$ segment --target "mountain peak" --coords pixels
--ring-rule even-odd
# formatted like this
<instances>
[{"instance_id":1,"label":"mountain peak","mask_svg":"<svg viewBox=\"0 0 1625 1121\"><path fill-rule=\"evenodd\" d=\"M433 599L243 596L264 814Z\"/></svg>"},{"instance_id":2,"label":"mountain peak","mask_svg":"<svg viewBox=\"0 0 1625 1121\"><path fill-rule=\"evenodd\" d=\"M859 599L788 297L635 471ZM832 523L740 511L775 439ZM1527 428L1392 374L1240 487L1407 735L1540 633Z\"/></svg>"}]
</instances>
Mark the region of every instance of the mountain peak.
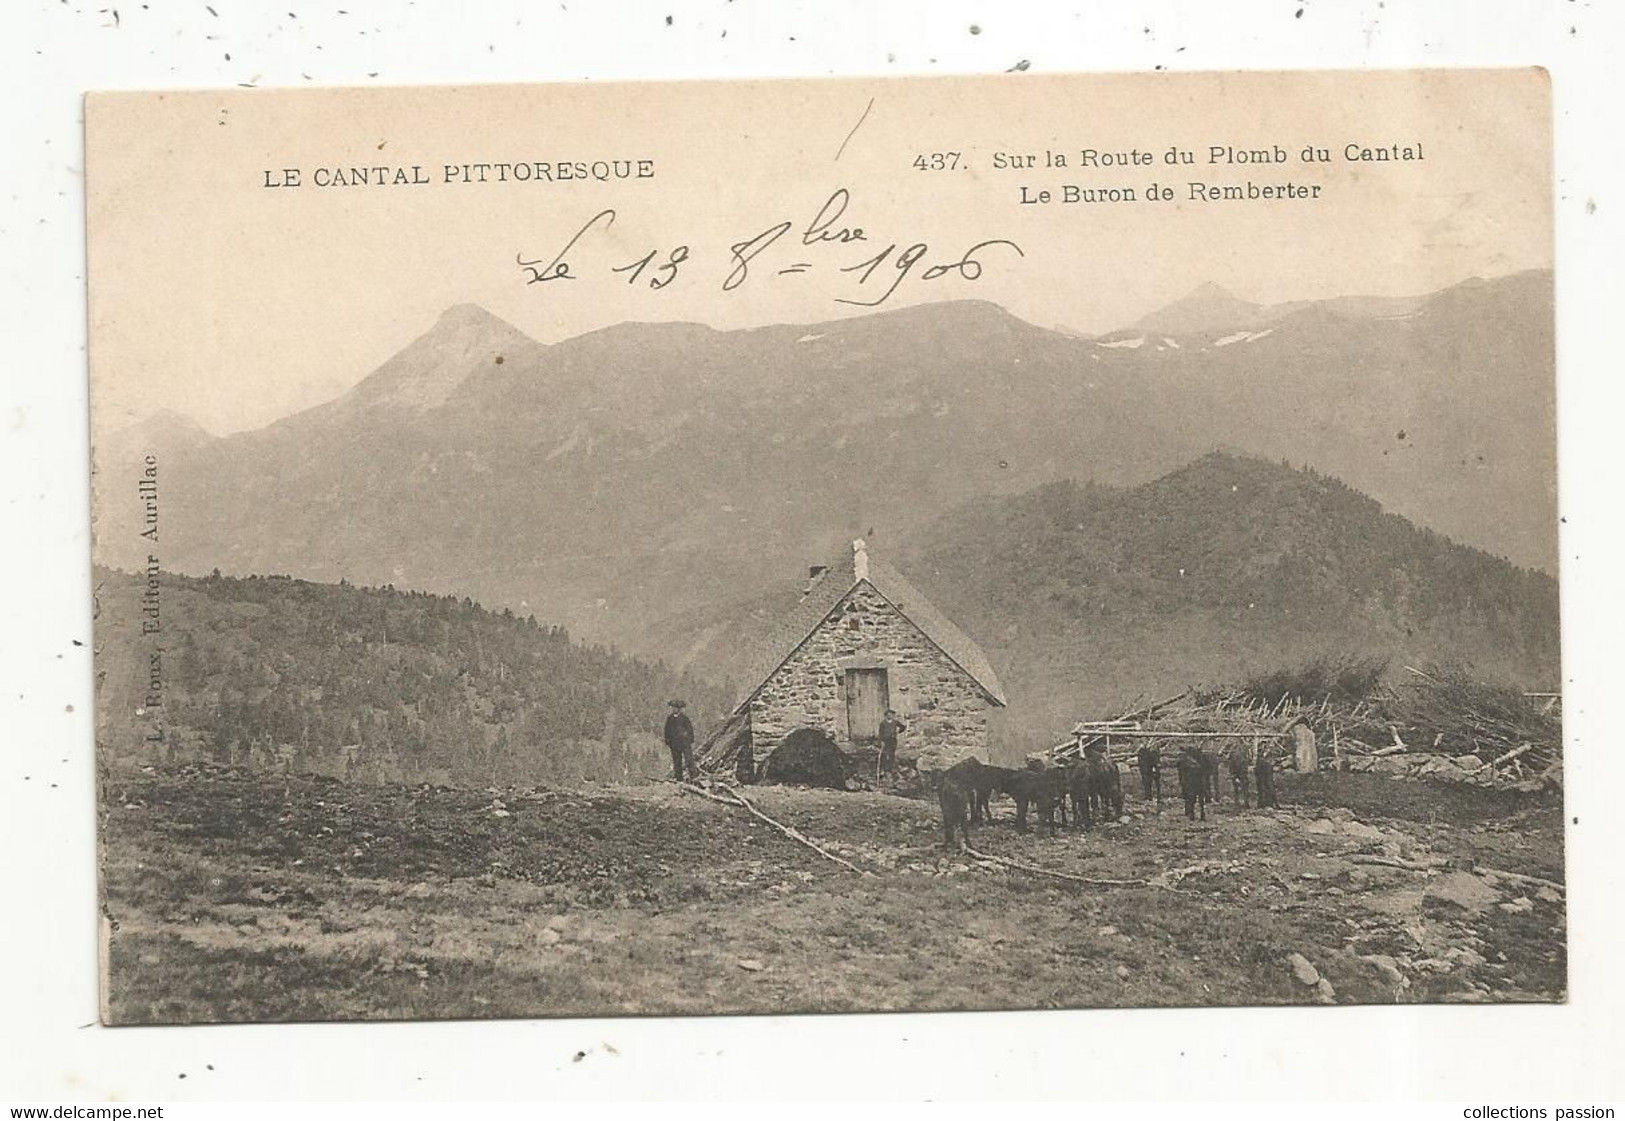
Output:
<instances>
[{"instance_id":1,"label":"mountain peak","mask_svg":"<svg viewBox=\"0 0 1625 1121\"><path fill-rule=\"evenodd\" d=\"M211 441L215 436L192 418L171 408L161 407L122 426L108 430L106 438L118 444L140 445L172 452L188 450Z\"/></svg>"},{"instance_id":2,"label":"mountain peak","mask_svg":"<svg viewBox=\"0 0 1625 1121\"><path fill-rule=\"evenodd\" d=\"M351 401L369 406L387 405L421 413L442 404L469 378L496 368L508 362L525 362L540 352L543 346L503 319L474 303L459 303L444 310L431 327L362 382L347 396Z\"/></svg>"},{"instance_id":3,"label":"mountain peak","mask_svg":"<svg viewBox=\"0 0 1625 1121\"><path fill-rule=\"evenodd\" d=\"M1134 325L1137 330L1173 335L1197 335L1253 327L1259 322L1264 309L1258 304L1238 298L1216 283L1209 281L1199 286L1180 299L1143 317Z\"/></svg>"},{"instance_id":4,"label":"mountain peak","mask_svg":"<svg viewBox=\"0 0 1625 1121\"><path fill-rule=\"evenodd\" d=\"M212 434L193 418L172 408L159 407L131 427L153 430L158 430L205 439L210 438Z\"/></svg>"},{"instance_id":5,"label":"mountain peak","mask_svg":"<svg viewBox=\"0 0 1625 1121\"><path fill-rule=\"evenodd\" d=\"M1186 301L1239 301L1238 297L1214 281L1207 281L1193 289L1182 299Z\"/></svg>"},{"instance_id":6,"label":"mountain peak","mask_svg":"<svg viewBox=\"0 0 1625 1121\"><path fill-rule=\"evenodd\" d=\"M968 322L980 321L1031 325L995 301L979 298L963 298L929 301L880 312L876 318L890 316L898 319L941 320Z\"/></svg>"},{"instance_id":7,"label":"mountain peak","mask_svg":"<svg viewBox=\"0 0 1625 1121\"><path fill-rule=\"evenodd\" d=\"M432 330L496 330L506 332L518 332L518 328L478 304L469 302L451 305L439 315Z\"/></svg>"}]
</instances>

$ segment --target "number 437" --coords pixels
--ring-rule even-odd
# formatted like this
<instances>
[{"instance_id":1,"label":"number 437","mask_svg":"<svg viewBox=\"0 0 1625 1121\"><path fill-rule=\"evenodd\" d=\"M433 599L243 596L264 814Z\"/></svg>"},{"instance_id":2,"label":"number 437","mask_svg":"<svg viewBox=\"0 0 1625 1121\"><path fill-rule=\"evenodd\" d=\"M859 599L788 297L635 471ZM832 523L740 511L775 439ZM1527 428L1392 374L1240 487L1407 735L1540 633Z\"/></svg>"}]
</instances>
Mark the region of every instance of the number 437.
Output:
<instances>
[{"instance_id":1,"label":"number 437","mask_svg":"<svg viewBox=\"0 0 1625 1121\"><path fill-rule=\"evenodd\" d=\"M927 171L953 170L957 169L961 156L961 152L938 152L917 155L913 162L912 166L918 170Z\"/></svg>"}]
</instances>

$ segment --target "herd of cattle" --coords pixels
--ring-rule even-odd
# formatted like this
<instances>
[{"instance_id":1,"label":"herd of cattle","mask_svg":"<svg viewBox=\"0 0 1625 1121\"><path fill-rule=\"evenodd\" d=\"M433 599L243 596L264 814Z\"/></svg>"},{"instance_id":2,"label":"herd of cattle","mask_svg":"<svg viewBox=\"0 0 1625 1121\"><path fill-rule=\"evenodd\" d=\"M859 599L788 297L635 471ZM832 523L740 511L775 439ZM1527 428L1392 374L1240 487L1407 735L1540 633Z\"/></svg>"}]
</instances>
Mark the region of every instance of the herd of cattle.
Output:
<instances>
[{"instance_id":1,"label":"herd of cattle","mask_svg":"<svg viewBox=\"0 0 1625 1121\"><path fill-rule=\"evenodd\" d=\"M970 847L970 825L991 822L990 800L999 793L1015 801L1017 830L1027 831L1030 808L1050 833L1067 824L1067 803L1070 798L1073 826L1087 831L1097 819L1115 820L1123 816L1124 798L1120 768L1103 747L1091 745L1077 759L1060 762L1031 758L1024 769L990 765L970 757L941 773L937 791L946 849ZM1190 743L1179 751L1175 766L1187 818L1206 820L1206 804L1219 798L1221 760ZM1248 805L1251 785L1256 782L1259 807L1274 806L1274 760L1268 751L1238 743L1223 755L1235 799ZM1142 797L1161 801L1161 752L1156 746L1141 746L1135 759L1140 775Z\"/></svg>"}]
</instances>

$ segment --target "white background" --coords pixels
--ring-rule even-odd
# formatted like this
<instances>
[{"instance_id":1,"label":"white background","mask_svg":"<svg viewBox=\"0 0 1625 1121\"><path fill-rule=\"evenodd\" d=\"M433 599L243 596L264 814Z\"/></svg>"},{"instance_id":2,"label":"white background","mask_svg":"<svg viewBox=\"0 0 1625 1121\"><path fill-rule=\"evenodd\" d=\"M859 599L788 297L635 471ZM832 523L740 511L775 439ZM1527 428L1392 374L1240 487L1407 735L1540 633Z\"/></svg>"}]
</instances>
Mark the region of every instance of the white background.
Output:
<instances>
[{"instance_id":1,"label":"white background","mask_svg":"<svg viewBox=\"0 0 1625 1121\"><path fill-rule=\"evenodd\" d=\"M1619 1042L1621 809L1609 799L1625 778L1608 718L1620 630L1618 488L1620 279L1620 10L1607 0L1157 2L1102 4L807 2L524 3L338 2L203 0L8 0L0 10L0 386L0 1050L0 1100L724 1096L874 1097L1051 1096L1282 1099L1446 1098L1477 1103L1625 1098ZM85 89L663 78L987 73L1027 61L1034 71L1544 64L1553 74L1556 109L1561 503L1568 765L1571 1001L1564 1007L1241 1010L472 1023L346 1026L105 1029L96 1025L96 954L80 95Z\"/></svg>"}]
</instances>

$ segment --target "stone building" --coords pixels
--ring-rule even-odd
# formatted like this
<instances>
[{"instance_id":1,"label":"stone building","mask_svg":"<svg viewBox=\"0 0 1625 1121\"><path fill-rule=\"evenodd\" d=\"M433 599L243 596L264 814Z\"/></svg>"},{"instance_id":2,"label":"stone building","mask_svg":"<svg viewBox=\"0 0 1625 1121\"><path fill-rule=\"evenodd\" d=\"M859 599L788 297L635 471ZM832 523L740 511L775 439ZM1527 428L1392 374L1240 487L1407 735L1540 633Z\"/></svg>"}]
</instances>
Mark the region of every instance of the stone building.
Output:
<instances>
[{"instance_id":1,"label":"stone building","mask_svg":"<svg viewBox=\"0 0 1625 1121\"><path fill-rule=\"evenodd\" d=\"M1001 684L982 651L899 574L871 556L860 539L838 565L813 567L804 594L761 638L752 654L746 695L727 722L702 747L701 758L710 766L733 766L745 751L756 773L785 737L801 727L825 732L844 753L865 749L876 744L880 721L888 708L895 710L907 727L899 742L898 760L926 770L940 769L971 754L987 760L991 723L1007 702Z\"/></svg>"}]
</instances>

